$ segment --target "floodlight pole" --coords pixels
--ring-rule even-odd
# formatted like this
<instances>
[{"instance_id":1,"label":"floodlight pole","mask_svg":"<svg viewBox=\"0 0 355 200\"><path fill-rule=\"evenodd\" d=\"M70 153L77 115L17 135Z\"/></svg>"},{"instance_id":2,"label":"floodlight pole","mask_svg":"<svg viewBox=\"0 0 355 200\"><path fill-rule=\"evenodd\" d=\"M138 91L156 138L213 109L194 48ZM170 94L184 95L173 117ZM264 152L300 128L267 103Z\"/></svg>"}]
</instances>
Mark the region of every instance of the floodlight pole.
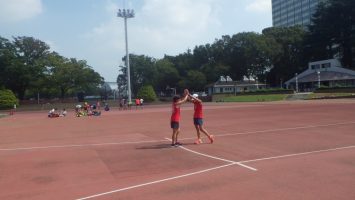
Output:
<instances>
[{"instance_id":1,"label":"floodlight pole","mask_svg":"<svg viewBox=\"0 0 355 200\"><path fill-rule=\"evenodd\" d=\"M117 17L120 17L124 19L125 37L126 56L127 77L128 85L127 84L128 96L128 102L131 103L131 90L130 73L130 65L129 60L128 43L127 25L127 18L134 18L134 11L132 8L131 10L127 9L119 9L118 14L117 12Z\"/></svg>"},{"instance_id":2,"label":"floodlight pole","mask_svg":"<svg viewBox=\"0 0 355 200\"><path fill-rule=\"evenodd\" d=\"M298 73L295 74L296 86L296 93L298 93Z\"/></svg>"}]
</instances>

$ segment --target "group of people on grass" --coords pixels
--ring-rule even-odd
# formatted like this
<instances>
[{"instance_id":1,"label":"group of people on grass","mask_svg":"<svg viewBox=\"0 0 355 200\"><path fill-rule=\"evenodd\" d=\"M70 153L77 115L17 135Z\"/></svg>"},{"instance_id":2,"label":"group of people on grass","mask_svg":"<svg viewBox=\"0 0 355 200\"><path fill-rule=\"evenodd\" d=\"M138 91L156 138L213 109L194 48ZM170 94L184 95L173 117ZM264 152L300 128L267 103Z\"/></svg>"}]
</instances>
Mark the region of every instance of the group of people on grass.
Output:
<instances>
[{"instance_id":1,"label":"group of people on grass","mask_svg":"<svg viewBox=\"0 0 355 200\"><path fill-rule=\"evenodd\" d=\"M75 106L75 116L79 117L86 116L100 116L101 114L101 105L100 101L96 101L98 102L90 104L87 102L85 102L84 105L79 104ZM48 116L48 117L53 118L67 115L67 111L64 109L60 114L57 110L57 108L54 108L49 111ZM132 105L132 102L128 103L126 99L121 99L120 101L120 105L119 110L122 110L131 109ZM140 108L143 109L143 104L144 100L141 98L136 98L135 101L136 109ZM102 108L106 111L107 111L111 110L107 102L104 102L104 107Z\"/></svg>"},{"instance_id":2,"label":"group of people on grass","mask_svg":"<svg viewBox=\"0 0 355 200\"><path fill-rule=\"evenodd\" d=\"M63 108L63 110L59 113L57 108L55 108L51 109L48 113L48 117L50 118L63 117L65 117L67 114L67 112L65 108Z\"/></svg>"},{"instance_id":3,"label":"group of people on grass","mask_svg":"<svg viewBox=\"0 0 355 200\"><path fill-rule=\"evenodd\" d=\"M193 122L197 132L197 140L193 143L195 144L199 144L203 143L202 139L201 138L201 132L207 136L210 141L210 143L214 143L214 139L213 135L209 134L203 125L203 111L202 100L198 98L198 95L196 94L191 95L187 89L186 90L185 88L183 97L178 96L174 96L173 99L172 108L171 123L171 127L173 131L171 142L172 140L171 146L176 147L182 145L178 140L178 136L180 132L179 124L180 120L180 105L188 101L192 102L194 105L194 109Z\"/></svg>"},{"instance_id":4,"label":"group of people on grass","mask_svg":"<svg viewBox=\"0 0 355 200\"><path fill-rule=\"evenodd\" d=\"M83 106L80 104L76 105L75 110L75 114L77 117L88 116L100 116L101 114L101 106L99 101L98 101L95 103L91 104L91 105L86 102L85 102ZM109 109L108 105L105 104L105 111L107 106L108 110L110 110Z\"/></svg>"}]
</instances>

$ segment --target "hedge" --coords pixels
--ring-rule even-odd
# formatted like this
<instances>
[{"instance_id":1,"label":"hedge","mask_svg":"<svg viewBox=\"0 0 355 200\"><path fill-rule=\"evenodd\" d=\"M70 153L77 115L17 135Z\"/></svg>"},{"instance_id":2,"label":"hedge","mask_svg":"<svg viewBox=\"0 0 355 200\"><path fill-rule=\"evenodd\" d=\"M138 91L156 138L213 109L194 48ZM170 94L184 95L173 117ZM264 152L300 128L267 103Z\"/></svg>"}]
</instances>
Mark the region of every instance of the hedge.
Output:
<instances>
[{"instance_id":1,"label":"hedge","mask_svg":"<svg viewBox=\"0 0 355 200\"><path fill-rule=\"evenodd\" d=\"M13 92L10 90L0 90L0 109L9 109L13 108L15 104L17 105L19 104L18 100L15 96Z\"/></svg>"},{"instance_id":2,"label":"hedge","mask_svg":"<svg viewBox=\"0 0 355 200\"><path fill-rule=\"evenodd\" d=\"M148 86L143 86L138 92L137 97L139 98L143 98L144 100L144 102L152 102L156 100L157 99L156 94L152 86L150 85L146 85Z\"/></svg>"},{"instance_id":3,"label":"hedge","mask_svg":"<svg viewBox=\"0 0 355 200\"><path fill-rule=\"evenodd\" d=\"M319 88L314 91L316 93L355 93L355 87L332 87L334 88L328 87L321 87L323 88Z\"/></svg>"}]
</instances>

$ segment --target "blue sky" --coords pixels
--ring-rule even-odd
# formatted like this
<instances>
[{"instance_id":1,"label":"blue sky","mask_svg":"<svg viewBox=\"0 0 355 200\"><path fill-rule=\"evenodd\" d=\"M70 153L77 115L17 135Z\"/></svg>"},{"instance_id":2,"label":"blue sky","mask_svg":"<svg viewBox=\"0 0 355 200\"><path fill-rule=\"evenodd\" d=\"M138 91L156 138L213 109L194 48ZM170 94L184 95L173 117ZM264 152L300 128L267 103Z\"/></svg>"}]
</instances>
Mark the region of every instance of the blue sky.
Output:
<instances>
[{"instance_id":1,"label":"blue sky","mask_svg":"<svg viewBox=\"0 0 355 200\"><path fill-rule=\"evenodd\" d=\"M115 81L118 74L118 66L123 64L121 60L125 54L124 31L123 19L116 17L117 10L124 7L135 10L136 17L128 20L129 53L142 54L160 59L165 55L176 55L196 46L211 43L217 38L221 38L222 35L231 35L241 32L248 31L261 32L264 28L272 26L271 0L0 0L0 36L10 39L14 36L30 36L41 40L50 45L52 51L56 51L66 57L86 60L90 66L108 81Z\"/></svg>"}]
</instances>

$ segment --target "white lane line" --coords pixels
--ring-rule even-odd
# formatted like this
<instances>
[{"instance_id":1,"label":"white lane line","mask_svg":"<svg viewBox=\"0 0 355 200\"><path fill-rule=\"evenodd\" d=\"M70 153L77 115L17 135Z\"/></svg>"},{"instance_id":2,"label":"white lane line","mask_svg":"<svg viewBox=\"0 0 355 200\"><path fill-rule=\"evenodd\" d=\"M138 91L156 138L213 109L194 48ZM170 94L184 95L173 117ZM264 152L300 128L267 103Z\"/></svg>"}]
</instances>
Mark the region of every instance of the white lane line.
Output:
<instances>
[{"instance_id":1,"label":"white lane line","mask_svg":"<svg viewBox=\"0 0 355 200\"><path fill-rule=\"evenodd\" d=\"M180 148L195 154L210 158L226 162L231 163L235 163L237 162L233 161L217 157L202 153L192 150L182 146L179 146Z\"/></svg>"},{"instance_id":2,"label":"white lane line","mask_svg":"<svg viewBox=\"0 0 355 200\"><path fill-rule=\"evenodd\" d=\"M268 157L256 159L241 161L215 167L199 171L181 175L168 178L154 181L136 185L119 189L114 190L107 192L97 194L89 196L76 199L76 200L80 200L91 199L97 197L106 195L119 192L136 188L150 185L168 181L172 180L186 177L211 171L231 166L243 163L255 162L273 159L283 158L287 157L303 155L312 154L317 153L334 151L348 149L355 148L355 145L351 146L341 147L335 148L322 150L306 152L301 153L284 155L280 156Z\"/></svg>"},{"instance_id":3,"label":"white lane line","mask_svg":"<svg viewBox=\"0 0 355 200\"><path fill-rule=\"evenodd\" d=\"M66 148L85 147L96 146L117 145L135 144L154 143L159 142L163 142L166 140L151 140L147 141L139 141L129 142L107 143L85 144L80 144L74 145L76 144L63 145L43 146L44 147L39 146L35 147L30 147L8 148L4 148L0 149L0 151L10 151L31 150L38 150L42 149L59 148ZM312 125L306 126L294 127L275 129L262 130L258 131L243 132L237 133L223 134L213 135L216 137L221 137L230 136L241 135L254 134L272 132L283 131L292 130L303 129L312 128L325 127L343 125L355 124L355 122L344 122L342 123L338 123L319 125ZM191 137L189 138L183 138L179 140L188 140L195 139Z\"/></svg>"},{"instance_id":4,"label":"white lane line","mask_svg":"<svg viewBox=\"0 0 355 200\"><path fill-rule=\"evenodd\" d=\"M0 151L10 151L29 150L44 149L59 148L63 148L82 147L99 146L118 145L133 144L152 143L160 142L164 142L167 140L147 140L145 141L127 142L109 143L100 143L86 144L68 145L57 145L49 146L35 147L31 147L13 148L6 148L0 149Z\"/></svg>"},{"instance_id":5,"label":"white lane line","mask_svg":"<svg viewBox=\"0 0 355 200\"><path fill-rule=\"evenodd\" d=\"M247 163L261 161L275 159L290 157L305 155L313 154L318 153L328 152L340 150L349 149L355 148L355 145L351 146L348 146L335 148L329 149L319 150L306 152L291 154L282 155L278 156L268 157L256 159L241 161L238 162L240 163Z\"/></svg>"},{"instance_id":6,"label":"white lane line","mask_svg":"<svg viewBox=\"0 0 355 200\"><path fill-rule=\"evenodd\" d=\"M107 192L97 194L89 196L76 199L77 200L82 200L89 199L97 197L106 195L123 191L141 187L159 183L182 178L190 176L204 173L222 168L228 167L237 164L235 163L230 163L228 164L219 166L198 171L190 173L172 177L164 179L154 181L136 185L131 186L114 190Z\"/></svg>"},{"instance_id":7,"label":"white lane line","mask_svg":"<svg viewBox=\"0 0 355 200\"><path fill-rule=\"evenodd\" d=\"M255 171L256 171L258 170L254 168L246 165L239 162L234 161L225 159L223 158L218 157L202 153L198 152L182 146L178 146L182 149L189 152L202 156L210 158L217 160L224 161L224 162L236 164L242 167ZM167 138L164 139L171 141L171 139Z\"/></svg>"},{"instance_id":8,"label":"white lane line","mask_svg":"<svg viewBox=\"0 0 355 200\"><path fill-rule=\"evenodd\" d=\"M302 129L315 128L326 127L333 126L344 125L355 124L355 122L345 122L341 123L326 124L322 125L310 125L306 126L292 127L287 128L271 129L256 131L245 132L237 133L223 134L213 135L216 137L232 136L237 135L257 134L258 133L274 132L281 131L293 130Z\"/></svg>"}]
</instances>

